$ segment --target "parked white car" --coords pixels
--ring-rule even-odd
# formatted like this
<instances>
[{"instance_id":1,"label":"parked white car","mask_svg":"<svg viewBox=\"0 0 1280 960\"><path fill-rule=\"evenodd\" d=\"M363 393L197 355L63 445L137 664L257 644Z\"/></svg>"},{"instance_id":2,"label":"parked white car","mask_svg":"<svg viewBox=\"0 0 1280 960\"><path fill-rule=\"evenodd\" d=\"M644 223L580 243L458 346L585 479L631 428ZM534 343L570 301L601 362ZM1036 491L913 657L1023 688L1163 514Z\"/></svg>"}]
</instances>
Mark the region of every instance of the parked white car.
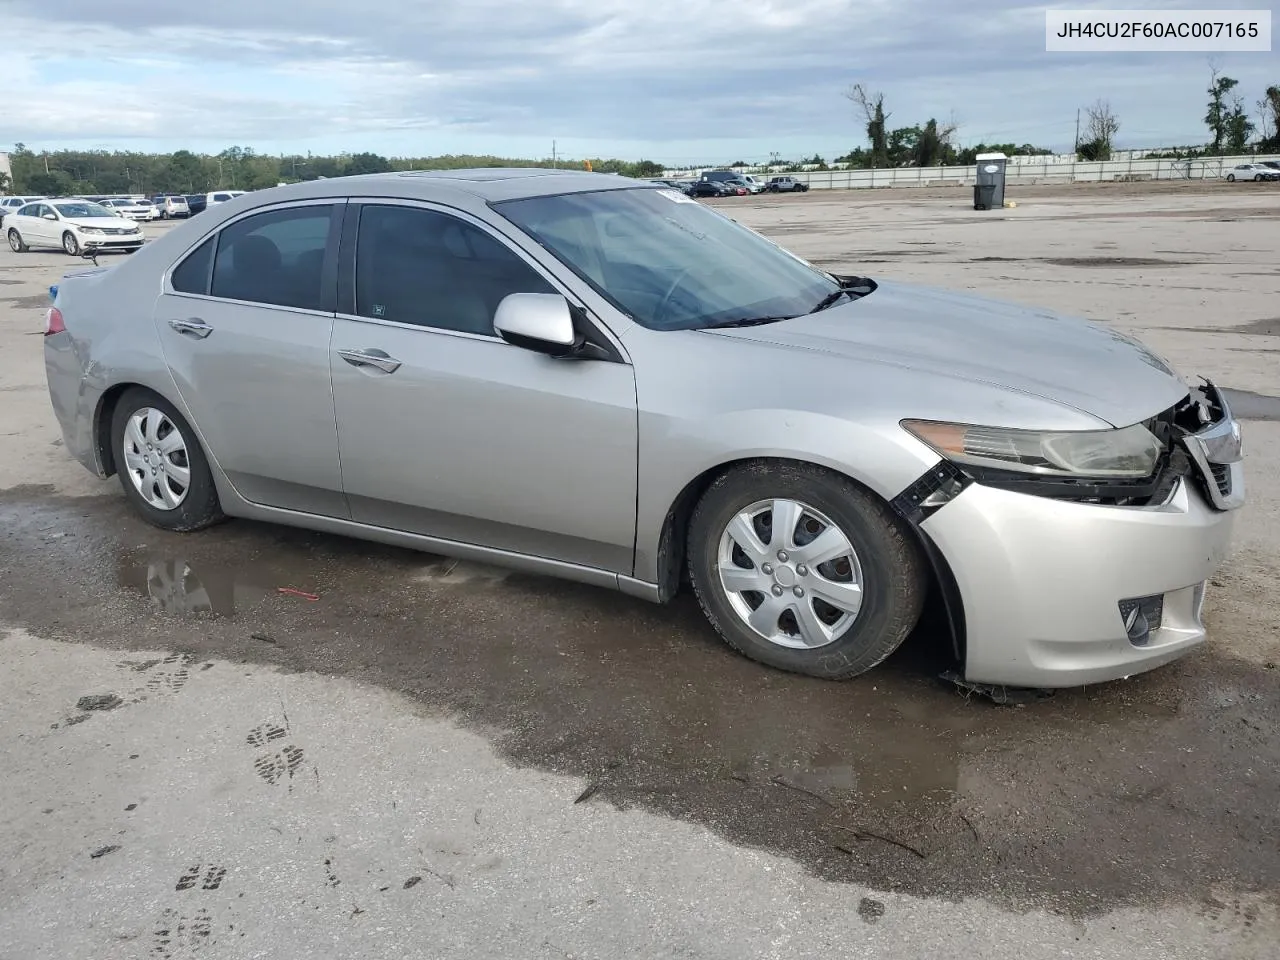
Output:
<instances>
[{"instance_id":1,"label":"parked white car","mask_svg":"<svg viewBox=\"0 0 1280 960\"><path fill-rule=\"evenodd\" d=\"M5 217L4 229L10 248L16 253L22 253L33 247L62 248L68 255L77 256L86 253L116 249L131 252L141 247L145 239L141 228L135 223L126 221L107 207L88 200L45 200L28 204Z\"/></svg>"},{"instance_id":2,"label":"parked white car","mask_svg":"<svg viewBox=\"0 0 1280 960\"><path fill-rule=\"evenodd\" d=\"M242 195L247 191L240 190L218 190L220 191L209 192L206 196L207 206L211 207L217 204L223 203Z\"/></svg>"},{"instance_id":3,"label":"parked white car","mask_svg":"<svg viewBox=\"0 0 1280 960\"><path fill-rule=\"evenodd\" d=\"M14 213L20 208L30 203L46 199L45 197L39 196L5 196L0 198L0 226L2 226L4 218L7 214Z\"/></svg>"},{"instance_id":4,"label":"parked white car","mask_svg":"<svg viewBox=\"0 0 1280 960\"><path fill-rule=\"evenodd\" d=\"M122 198L113 198L101 204L111 209L124 218L137 221L149 221L159 219L160 214L157 208L149 201L144 199Z\"/></svg>"},{"instance_id":5,"label":"parked white car","mask_svg":"<svg viewBox=\"0 0 1280 960\"><path fill-rule=\"evenodd\" d=\"M1280 180L1280 171L1260 163L1245 163L1236 165L1227 171L1224 178L1232 182L1239 180L1253 181L1274 180Z\"/></svg>"}]
</instances>

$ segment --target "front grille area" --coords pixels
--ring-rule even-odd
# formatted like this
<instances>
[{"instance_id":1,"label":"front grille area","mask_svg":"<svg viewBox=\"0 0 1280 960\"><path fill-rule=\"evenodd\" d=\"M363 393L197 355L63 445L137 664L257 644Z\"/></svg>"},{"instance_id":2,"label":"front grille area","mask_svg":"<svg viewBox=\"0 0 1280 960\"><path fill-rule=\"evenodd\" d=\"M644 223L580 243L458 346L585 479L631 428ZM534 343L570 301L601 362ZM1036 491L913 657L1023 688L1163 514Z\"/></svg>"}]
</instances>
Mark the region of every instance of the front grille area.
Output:
<instances>
[{"instance_id":1,"label":"front grille area","mask_svg":"<svg viewBox=\"0 0 1280 960\"><path fill-rule=\"evenodd\" d=\"M1223 464L1210 464L1213 480L1219 491L1224 497L1229 495L1231 491L1231 477L1229 465Z\"/></svg>"}]
</instances>

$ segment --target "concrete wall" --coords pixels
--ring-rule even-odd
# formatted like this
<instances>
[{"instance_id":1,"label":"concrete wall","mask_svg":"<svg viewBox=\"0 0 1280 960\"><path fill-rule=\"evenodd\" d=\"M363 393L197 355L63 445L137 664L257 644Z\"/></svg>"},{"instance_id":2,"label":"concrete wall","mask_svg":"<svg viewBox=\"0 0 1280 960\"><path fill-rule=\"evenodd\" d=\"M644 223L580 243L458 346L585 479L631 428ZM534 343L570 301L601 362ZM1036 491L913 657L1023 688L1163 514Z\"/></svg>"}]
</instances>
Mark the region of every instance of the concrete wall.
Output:
<instances>
[{"instance_id":1,"label":"concrete wall","mask_svg":"<svg viewBox=\"0 0 1280 960\"><path fill-rule=\"evenodd\" d=\"M1125 180L1220 179L1236 164L1264 160L1280 160L1280 155L1265 155L1189 160L1131 158L1101 162L1084 162L1056 157L1035 158L1025 157L1007 166L1006 177L1010 185L1044 183L1090 182ZM973 185L977 167L971 165L946 167L829 170L825 171L810 170L790 174L815 189L842 189L957 185ZM774 171L748 169L742 171L760 177L773 175ZM690 176L690 171L672 171L669 176Z\"/></svg>"}]
</instances>

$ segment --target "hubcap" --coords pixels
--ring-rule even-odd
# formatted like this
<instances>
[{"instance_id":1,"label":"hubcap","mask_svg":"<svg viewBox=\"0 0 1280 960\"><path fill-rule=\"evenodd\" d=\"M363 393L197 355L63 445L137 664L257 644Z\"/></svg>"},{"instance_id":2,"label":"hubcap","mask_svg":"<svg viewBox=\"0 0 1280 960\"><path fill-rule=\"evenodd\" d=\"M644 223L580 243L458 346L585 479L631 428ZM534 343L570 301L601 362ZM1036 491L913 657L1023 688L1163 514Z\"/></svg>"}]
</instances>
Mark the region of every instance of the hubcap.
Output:
<instances>
[{"instance_id":1,"label":"hubcap","mask_svg":"<svg viewBox=\"0 0 1280 960\"><path fill-rule=\"evenodd\" d=\"M862 601L863 577L856 550L841 529L818 510L792 499L758 500L734 516L721 534L717 565L720 584L732 609L751 630L772 643L795 649L808 649L825 646L844 633L858 615Z\"/></svg>"},{"instance_id":2,"label":"hubcap","mask_svg":"<svg viewBox=\"0 0 1280 960\"><path fill-rule=\"evenodd\" d=\"M178 508L184 501L190 486L191 474L186 442L180 431L164 412L155 408L143 407L134 412L127 421L122 445L123 461L134 487L147 503L154 508L167 511Z\"/></svg>"}]
</instances>

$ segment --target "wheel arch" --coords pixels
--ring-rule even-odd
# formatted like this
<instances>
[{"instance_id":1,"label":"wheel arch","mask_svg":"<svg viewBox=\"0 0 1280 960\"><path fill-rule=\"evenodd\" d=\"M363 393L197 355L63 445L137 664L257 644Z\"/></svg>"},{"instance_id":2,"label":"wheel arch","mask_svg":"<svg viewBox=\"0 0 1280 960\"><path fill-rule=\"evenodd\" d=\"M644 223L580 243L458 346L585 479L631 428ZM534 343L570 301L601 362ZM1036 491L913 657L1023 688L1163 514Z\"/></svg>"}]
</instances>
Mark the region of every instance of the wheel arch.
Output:
<instances>
[{"instance_id":1,"label":"wheel arch","mask_svg":"<svg viewBox=\"0 0 1280 960\"><path fill-rule=\"evenodd\" d=\"M732 471L758 465L794 463L820 468L851 482L890 507L911 533L926 562L929 578L928 591L935 597L949 637L951 653L958 665L964 665L967 639L964 607L957 581L949 563L920 523L921 517L904 507L901 496L888 500L849 471L819 459L792 455L744 455L725 459L705 469L686 483L669 505L658 536L656 553L658 602L667 603L679 593L687 577L687 533L694 508L707 489L720 477Z\"/></svg>"},{"instance_id":2,"label":"wheel arch","mask_svg":"<svg viewBox=\"0 0 1280 960\"><path fill-rule=\"evenodd\" d=\"M107 387L98 398L93 415L92 439L94 452L99 465L101 476L110 477L116 473L117 468L111 434L115 410L122 396L132 389L140 389L153 393L172 405L191 423L190 413L180 399L153 384L137 379L124 379ZM205 448L204 440L197 431L195 439Z\"/></svg>"}]
</instances>

